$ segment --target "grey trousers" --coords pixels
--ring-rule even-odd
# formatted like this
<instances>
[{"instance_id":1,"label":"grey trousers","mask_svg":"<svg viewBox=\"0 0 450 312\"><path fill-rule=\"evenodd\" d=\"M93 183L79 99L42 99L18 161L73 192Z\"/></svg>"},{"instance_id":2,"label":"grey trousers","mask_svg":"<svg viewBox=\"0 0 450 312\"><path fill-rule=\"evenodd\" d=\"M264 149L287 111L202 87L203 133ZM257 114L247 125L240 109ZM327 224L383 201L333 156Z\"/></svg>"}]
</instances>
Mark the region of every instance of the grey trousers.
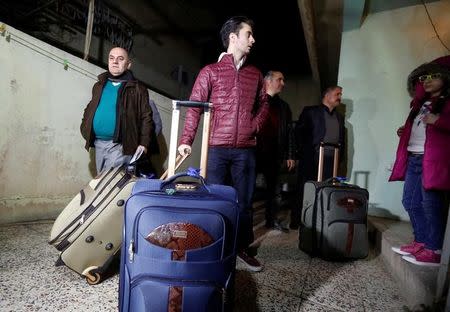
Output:
<instances>
[{"instance_id":1,"label":"grey trousers","mask_svg":"<svg viewBox=\"0 0 450 312\"><path fill-rule=\"evenodd\" d=\"M115 143L111 140L107 141L98 139L96 139L94 143L95 147L95 151L96 165L97 173L99 173L105 169L107 169L129 163L133 155L124 155L122 145L118 143Z\"/></svg>"}]
</instances>

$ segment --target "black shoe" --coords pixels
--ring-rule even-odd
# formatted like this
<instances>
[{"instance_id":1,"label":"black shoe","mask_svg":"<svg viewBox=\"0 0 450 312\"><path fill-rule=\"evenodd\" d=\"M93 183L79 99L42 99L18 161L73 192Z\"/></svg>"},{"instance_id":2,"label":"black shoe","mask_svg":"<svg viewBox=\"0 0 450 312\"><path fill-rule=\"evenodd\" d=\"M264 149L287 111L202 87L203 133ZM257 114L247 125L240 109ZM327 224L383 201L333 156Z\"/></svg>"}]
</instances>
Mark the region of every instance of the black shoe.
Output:
<instances>
[{"instance_id":1,"label":"black shoe","mask_svg":"<svg viewBox=\"0 0 450 312\"><path fill-rule=\"evenodd\" d=\"M251 256L244 252L241 252L237 254L237 262L239 262L248 270L254 272L259 272L263 270L263 266L260 261L258 261L255 257Z\"/></svg>"},{"instance_id":2,"label":"black shoe","mask_svg":"<svg viewBox=\"0 0 450 312\"><path fill-rule=\"evenodd\" d=\"M268 229L279 231L285 233L289 233L289 229L281 224L280 222L276 221L266 221L266 223L264 226Z\"/></svg>"},{"instance_id":3,"label":"black shoe","mask_svg":"<svg viewBox=\"0 0 450 312\"><path fill-rule=\"evenodd\" d=\"M289 229L280 223L276 221L274 223L273 229L280 231L284 233L289 233Z\"/></svg>"},{"instance_id":4,"label":"black shoe","mask_svg":"<svg viewBox=\"0 0 450 312\"><path fill-rule=\"evenodd\" d=\"M286 233L290 232L289 231L289 229L277 221L273 221L275 222L266 222L265 225L266 228L275 230L280 231Z\"/></svg>"}]
</instances>

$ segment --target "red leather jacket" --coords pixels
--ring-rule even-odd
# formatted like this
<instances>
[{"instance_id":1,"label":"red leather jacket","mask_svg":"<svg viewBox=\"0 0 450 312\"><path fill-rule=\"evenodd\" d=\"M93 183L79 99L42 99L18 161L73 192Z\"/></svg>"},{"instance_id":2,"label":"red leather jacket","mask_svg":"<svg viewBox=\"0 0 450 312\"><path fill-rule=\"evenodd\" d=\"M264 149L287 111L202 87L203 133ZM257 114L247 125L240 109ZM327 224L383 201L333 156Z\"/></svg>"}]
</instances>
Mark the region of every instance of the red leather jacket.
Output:
<instances>
[{"instance_id":1,"label":"red leather jacket","mask_svg":"<svg viewBox=\"0 0 450 312\"><path fill-rule=\"evenodd\" d=\"M211 102L213 106L211 118L211 124L209 146L236 148L256 147L256 134L262 126L268 114L268 99L264 87L262 74L256 67L244 64L239 70L234 64L232 54L225 54L219 62L205 66L199 73L193 88L190 99L194 101ZM198 126L202 108L189 108L186 114L183 134L180 140L180 144L192 145Z\"/></svg>"}]
</instances>

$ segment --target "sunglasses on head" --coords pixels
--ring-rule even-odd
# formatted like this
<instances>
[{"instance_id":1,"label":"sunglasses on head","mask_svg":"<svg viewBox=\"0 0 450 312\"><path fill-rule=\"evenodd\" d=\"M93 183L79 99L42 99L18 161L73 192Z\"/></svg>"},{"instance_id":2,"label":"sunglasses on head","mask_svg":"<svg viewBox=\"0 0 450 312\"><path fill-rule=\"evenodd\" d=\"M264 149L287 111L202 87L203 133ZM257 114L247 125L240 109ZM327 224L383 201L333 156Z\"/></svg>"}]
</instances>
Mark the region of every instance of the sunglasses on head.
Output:
<instances>
[{"instance_id":1,"label":"sunglasses on head","mask_svg":"<svg viewBox=\"0 0 450 312\"><path fill-rule=\"evenodd\" d=\"M418 77L419 81L422 82L427 81L425 80L430 80L437 79L441 78L441 74L439 73L433 73L435 74L422 75Z\"/></svg>"}]
</instances>

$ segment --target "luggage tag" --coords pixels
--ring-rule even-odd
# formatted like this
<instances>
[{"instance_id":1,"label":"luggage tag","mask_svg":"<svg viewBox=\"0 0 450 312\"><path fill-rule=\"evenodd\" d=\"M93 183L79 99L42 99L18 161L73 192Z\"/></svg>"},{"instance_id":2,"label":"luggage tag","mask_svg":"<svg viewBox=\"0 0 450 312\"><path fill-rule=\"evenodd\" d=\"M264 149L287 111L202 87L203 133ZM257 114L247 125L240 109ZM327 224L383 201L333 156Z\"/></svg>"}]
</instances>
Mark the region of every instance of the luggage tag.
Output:
<instances>
[{"instance_id":1,"label":"luggage tag","mask_svg":"<svg viewBox=\"0 0 450 312\"><path fill-rule=\"evenodd\" d=\"M177 183L175 184L175 188L178 192L178 190L183 191L192 191L197 190L198 186L198 184L196 183ZM189 167L186 172L187 176L193 177L197 178L200 177L200 169L198 168Z\"/></svg>"},{"instance_id":2,"label":"luggage tag","mask_svg":"<svg viewBox=\"0 0 450 312\"><path fill-rule=\"evenodd\" d=\"M168 195L172 195L176 193L178 191L194 191L198 189L199 185L198 183L194 182L184 182L180 183L175 183L173 188L168 188L165 190ZM191 167L190 166L184 174L189 177L199 178L201 179L200 173L200 169Z\"/></svg>"}]
</instances>

